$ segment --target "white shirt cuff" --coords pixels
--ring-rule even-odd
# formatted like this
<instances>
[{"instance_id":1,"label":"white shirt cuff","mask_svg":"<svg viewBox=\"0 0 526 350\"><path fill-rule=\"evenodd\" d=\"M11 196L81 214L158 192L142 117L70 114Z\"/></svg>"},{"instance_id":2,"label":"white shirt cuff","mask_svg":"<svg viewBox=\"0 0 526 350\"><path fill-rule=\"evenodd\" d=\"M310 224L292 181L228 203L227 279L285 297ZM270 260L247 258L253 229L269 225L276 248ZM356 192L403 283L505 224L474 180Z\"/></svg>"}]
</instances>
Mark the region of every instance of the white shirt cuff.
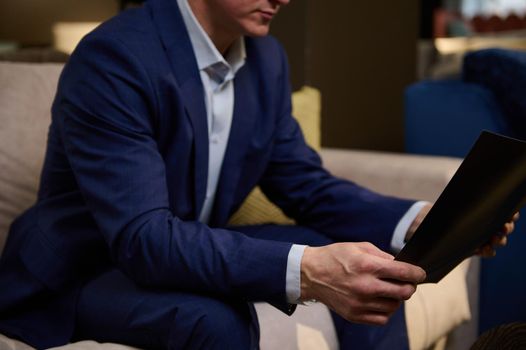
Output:
<instances>
[{"instance_id":1,"label":"white shirt cuff","mask_svg":"<svg viewBox=\"0 0 526 350\"><path fill-rule=\"evenodd\" d=\"M286 275L286 292L287 302L291 304L299 304L301 295L301 262L306 245L301 245L293 244L290 250L288 255Z\"/></svg>"},{"instance_id":2,"label":"white shirt cuff","mask_svg":"<svg viewBox=\"0 0 526 350\"><path fill-rule=\"evenodd\" d=\"M426 201L418 201L410 207L410 208L398 223L394 231L391 241L391 248L393 252L398 253L405 245L405 238L408 230L411 225L421 210L425 205L430 203Z\"/></svg>"}]
</instances>

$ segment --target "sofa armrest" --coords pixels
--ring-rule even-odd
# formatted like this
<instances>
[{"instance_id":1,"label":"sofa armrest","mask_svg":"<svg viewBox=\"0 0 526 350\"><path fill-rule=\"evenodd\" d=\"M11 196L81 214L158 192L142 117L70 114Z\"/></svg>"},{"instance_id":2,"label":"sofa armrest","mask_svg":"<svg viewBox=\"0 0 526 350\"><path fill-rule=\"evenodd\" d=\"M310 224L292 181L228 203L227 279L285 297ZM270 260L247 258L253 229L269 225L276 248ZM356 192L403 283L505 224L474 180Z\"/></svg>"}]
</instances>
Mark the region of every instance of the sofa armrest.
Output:
<instances>
[{"instance_id":1,"label":"sofa armrest","mask_svg":"<svg viewBox=\"0 0 526 350\"><path fill-rule=\"evenodd\" d=\"M432 202L436 200L458 168L461 162L458 158L412 155L371 151L362 151L324 148L320 153L325 167L335 175L355 182L383 194L406 198L431 201Z\"/></svg>"}]
</instances>

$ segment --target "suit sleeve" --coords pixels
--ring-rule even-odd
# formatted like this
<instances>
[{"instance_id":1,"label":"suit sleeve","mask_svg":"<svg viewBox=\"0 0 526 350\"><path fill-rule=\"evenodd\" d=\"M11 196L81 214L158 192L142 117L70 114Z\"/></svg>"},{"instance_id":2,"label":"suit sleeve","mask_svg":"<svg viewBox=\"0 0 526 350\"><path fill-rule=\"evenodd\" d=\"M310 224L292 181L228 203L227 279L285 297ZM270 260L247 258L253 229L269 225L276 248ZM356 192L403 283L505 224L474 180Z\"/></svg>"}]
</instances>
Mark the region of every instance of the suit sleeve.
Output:
<instances>
[{"instance_id":1,"label":"suit sleeve","mask_svg":"<svg viewBox=\"0 0 526 350\"><path fill-rule=\"evenodd\" d=\"M158 98L145 68L123 44L116 39L91 37L84 39L64 70L53 109L54 122L59 124L67 157L85 201L119 268L139 284L237 297L249 300L266 300L286 310L285 283L286 264L291 244L253 239L237 232L212 228L195 221L184 221L173 215L169 208L164 160L159 152L155 137L156 102Z\"/></svg>"},{"instance_id":2,"label":"suit sleeve","mask_svg":"<svg viewBox=\"0 0 526 350\"><path fill-rule=\"evenodd\" d=\"M285 55L280 47L282 72L280 79L281 91L285 91L282 98L276 128L276 136L270 161L260 183L261 188L267 196L299 224L307 226L332 238L337 241L369 241L385 251L390 251L390 242L397 223L414 202L381 195L348 181L334 177L323 168L319 155L305 143L300 127L291 114L290 86L288 80L288 69Z\"/></svg>"}]
</instances>

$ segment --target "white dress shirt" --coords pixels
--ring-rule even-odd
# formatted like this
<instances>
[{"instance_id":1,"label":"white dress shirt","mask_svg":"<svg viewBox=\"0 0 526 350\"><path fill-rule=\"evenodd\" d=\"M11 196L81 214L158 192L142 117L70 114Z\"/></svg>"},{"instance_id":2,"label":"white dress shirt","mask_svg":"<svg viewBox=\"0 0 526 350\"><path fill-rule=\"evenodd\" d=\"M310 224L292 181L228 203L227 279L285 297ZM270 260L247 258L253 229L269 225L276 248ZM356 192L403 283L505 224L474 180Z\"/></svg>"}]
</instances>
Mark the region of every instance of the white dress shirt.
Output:
<instances>
[{"instance_id":1,"label":"white dress shirt","mask_svg":"<svg viewBox=\"0 0 526 350\"><path fill-rule=\"evenodd\" d=\"M207 118L209 149L207 188L203 207L199 216L200 221L208 223L215 198L221 168L229 137L233 115L234 97L234 77L237 71L244 65L246 55L243 37L236 40L229 50L225 57L221 55L195 17L189 5L187 0L177 0L195 54L205 94L205 103L207 114Z\"/></svg>"},{"instance_id":2,"label":"white dress shirt","mask_svg":"<svg viewBox=\"0 0 526 350\"><path fill-rule=\"evenodd\" d=\"M177 0L196 58L205 94L205 101L207 116L209 147L209 153L207 187L204 204L199 217L200 222L208 223L214 201L221 169L229 137L233 117L234 95L234 78L236 73L245 63L246 54L243 37L236 40L229 49L225 57L219 52L192 12L187 0ZM306 246L294 244L288 254L286 277L286 294L288 303L300 303L300 294L301 260ZM405 234L416 215L425 202L419 202L414 205L400 221L394 232L391 244L393 250L399 250L403 247Z\"/></svg>"}]
</instances>

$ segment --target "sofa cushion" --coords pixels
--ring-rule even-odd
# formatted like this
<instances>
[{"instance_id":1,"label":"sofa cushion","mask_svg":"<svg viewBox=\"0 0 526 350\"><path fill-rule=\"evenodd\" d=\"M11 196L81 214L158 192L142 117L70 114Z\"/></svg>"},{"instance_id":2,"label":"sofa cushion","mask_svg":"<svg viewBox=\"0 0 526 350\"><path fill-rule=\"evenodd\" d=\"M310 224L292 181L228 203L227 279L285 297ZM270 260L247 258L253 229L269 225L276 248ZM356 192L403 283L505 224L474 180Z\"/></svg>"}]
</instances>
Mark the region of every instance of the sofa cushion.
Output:
<instances>
[{"instance_id":1,"label":"sofa cushion","mask_svg":"<svg viewBox=\"0 0 526 350\"><path fill-rule=\"evenodd\" d=\"M339 348L338 341L329 310L325 305L318 303L308 306L299 305L292 317L286 315L267 303L256 303L255 306L260 326L260 346L262 350L281 349L316 350L335 350Z\"/></svg>"},{"instance_id":2,"label":"sofa cushion","mask_svg":"<svg viewBox=\"0 0 526 350\"><path fill-rule=\"evenodd\" d=\"M0 335L0 349L5 350L34 350L34 348L20 341L14 339L8 338L8 337L1 334Z\"/></svg>"},{"instance_id":3,"label":"sofa cushion","mask_svg":"<svg viewBox=\"0 0 526 350\"><path fill-rule=\"evenodd\" d=\"M491 90L495 95L506 117L513 135L522 138L526 138L526 52L501 49L487 49L470 53L465 56L463 70L463 77L465 81L481 84Z\"/></svg>"},{"instance_id":4,"label":"sofa cushion","mask_svg":"<svg viewBox=\"0 0 526 350\"><path fill-rule=\"evenodd\" d=\"M456 327L465 322L471 320L471 314L466 281L469 266L472 260L466 260L446 276L438 284L423 284L418 286L417 290L409 300L405 303L406 319L410 349L428 349L435 344L437 340L445 336Z\"/></svg>"},{"instance_id":5,"label":"sofa cushion","mask_svg":"<svg viewBox=\"0 0 526 350\"><path fill-rule=\"evenodd\" d=\"M0 127L0 179L0 253L3 248L9 226L12 220L35 201L42 164L46 145L47 131L50 121L50 110L58 79L62 68L62 64L27 64L0 62L0 119L2 123Z\"/></svg>"},{"instance_id":6,"label":"sofa cushion","mask_svg":"<svg viewBox=\"0 0 526 350\"><path fill-rule=\"evenodd\" d=\"M81 341L61 346L48 349L49 350L141 350L138 348L120 344L112 343L100 343L95 341L89 340L84 340L86 341Z\"/></svg>"}]
</instances>

